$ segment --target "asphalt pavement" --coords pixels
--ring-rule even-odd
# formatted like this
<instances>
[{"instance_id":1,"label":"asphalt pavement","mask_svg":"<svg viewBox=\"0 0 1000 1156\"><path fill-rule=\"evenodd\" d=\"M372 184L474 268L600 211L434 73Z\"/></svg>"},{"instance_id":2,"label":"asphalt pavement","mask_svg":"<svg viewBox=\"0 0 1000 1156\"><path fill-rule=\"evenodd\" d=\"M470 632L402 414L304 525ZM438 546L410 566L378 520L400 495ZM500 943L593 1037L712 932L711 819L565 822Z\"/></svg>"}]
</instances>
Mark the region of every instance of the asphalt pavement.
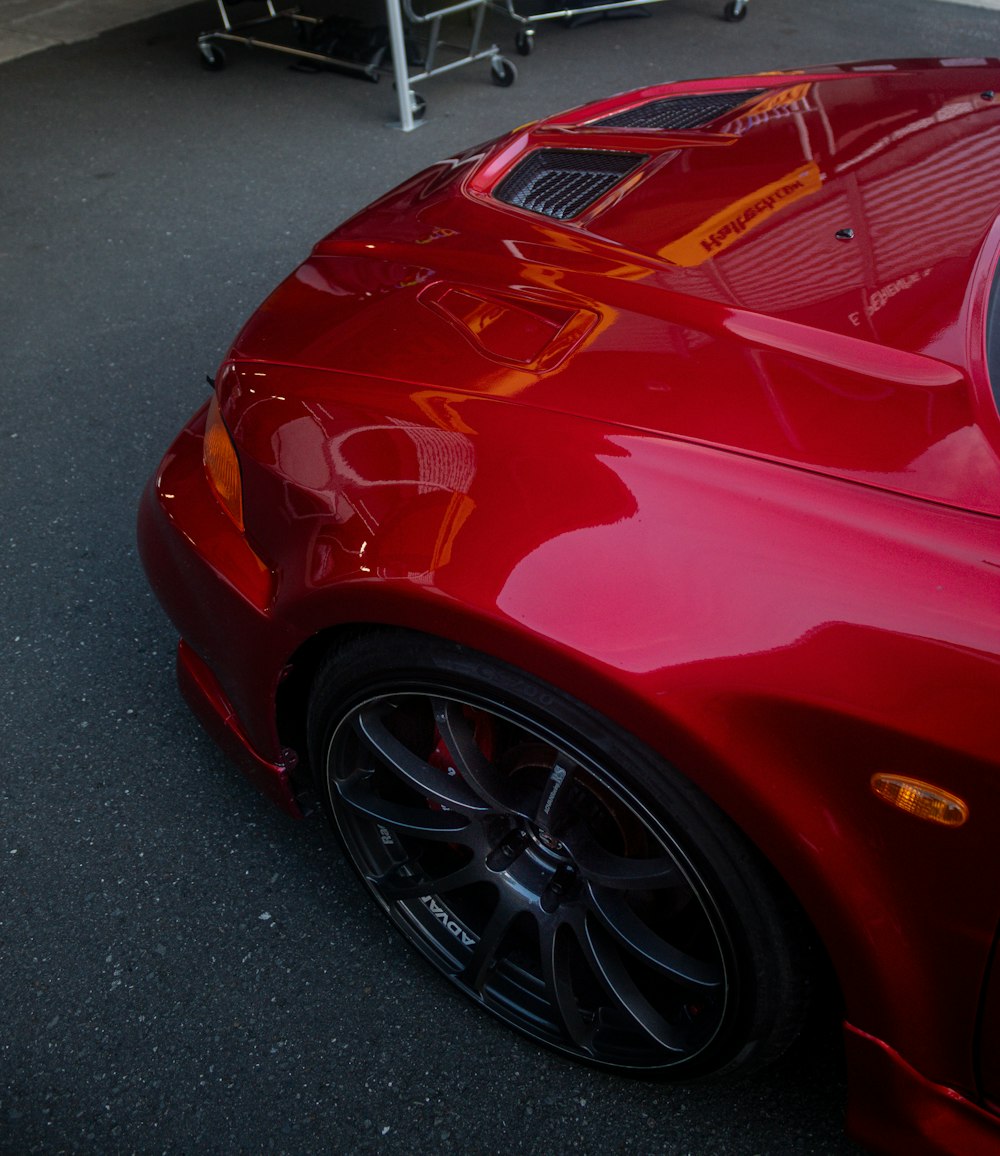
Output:
<instances>
[{"instance_id":1,"label":"asphalt pavement","mask_svg":"<svg viewBox=\"0 0 1000 1156\"><path fill-rule=\"evenodd\" d=\"M599 95L666 79L886 56L985 57L1000 52L1000 12L923 0L754 0L743 24L720 21L721 0L672 0L643 18L540 28L532 57L515 56L511 21L491 17L493 31L521 70L512 89L493 88L484 64L424 84L428 121L412 135L394 129L392 85L295 71L278 55L235 48L222 74L199 68L194 36L214 18L208 1L0 64L0 606L4 607L0 695L4 765L0 785L0 1151L4 1153L447 1153L838 1154L855 1150L841 1135L845 1088L837 1034L818 1028L776 1068L734 1085L652 1085L584 1070L519 1039L468 1006L401 942L359 888L318 815L297 823L272 808L215 750L181 702L173 678L175 634L146 587L133 542L137 495L175 431L206 395L205 383L246 314L332 225L422 165L518 124Z\"/></svg>"}]
</instances>

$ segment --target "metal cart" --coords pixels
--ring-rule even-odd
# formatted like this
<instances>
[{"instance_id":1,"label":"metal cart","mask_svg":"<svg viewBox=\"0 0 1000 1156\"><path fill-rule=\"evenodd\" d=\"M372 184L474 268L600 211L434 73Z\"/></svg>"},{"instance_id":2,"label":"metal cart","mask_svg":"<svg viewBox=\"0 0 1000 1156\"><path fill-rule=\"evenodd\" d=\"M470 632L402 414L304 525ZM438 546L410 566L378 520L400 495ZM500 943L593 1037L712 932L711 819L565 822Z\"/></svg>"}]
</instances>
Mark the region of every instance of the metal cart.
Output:
<instances>
[{"instance_id":1,"label":"metal cart","mask_svg":"<svg viewBox=\"0 0 1000 1156\"><path fill-rule=\"evenodd\" d=\"M481 47L482 31L488 0L457 0L445 7L421 13L416 11L411 0L384 0L389 34L389 50L397 95L401 129L411 132L426 109L426 101L412 90L412 85L444 72L482 60L488 60L492 82L502 88L513 84L517 74L515 65L500 54L498 46ZM304 14L297 8L277 9L273 0L263 0L264 14L237 23L230 17L229 6L241 0L216 0L222 27L199 34L197 44L205 67L216 72L226 67L225 42L275 51L320 67L329 66L377 81L382 70L381 63L342 59L308 47L309 35L323 20ZM412 73L407 59L403 19L403 11L411 24L429 28L423 65ZM440 41L441 23L444 18L465 11L473 13L469 45L462 47ZM258 37L257 30L282 25L298 39L298 44ZM456 57L444 63L436 62L441 49Z\"/></svg>"},{"instance_id":2,"label":"metal cart","mask_svg":"<svg viewBox=\"0 0 1000 1156\"><path fill-rule=\"evenodd\" d=\"M557 20L574 21L630 9L643 9L664 0L607 0L578 7L543 11L531 14L519 13L515 7L515 0L493 0L493 4L518 24L515 42L518 53L527 56L533 51L534 25L542 21ZM728 22L740 22L746 17L750 0L728 0L723 9L722 18Z\"/></svg>"},{"instance_id":3,"label":"metal cart","mask_svg":"<svg viewBox=\"0 0 1000 1156\"><path fill-rule=\"evenodd\" d=\"M508 87L516 81L517 73L515 65L504 57L496 44L480 48L485 17L489 0L460 0L448 6L420 13L415 8L412 0L402 0L402 9L411 25L416 26L426 25L428 30L422 71L408 73L407 86L420 82L431 77L480 60L489 59L491 80L498 87ZM441 23L444 18L463 12L472 12L472 28L468 45L464 47L453 45L441 40ZM426 108L424 99L410 90L409 103L417 116L422 116ZM442 50L456 54L456 58L444 63L437 63L437 52ZM388 8L399 0L386 0ZM394 62L397 55L393 49Z\"/></svg>"}]
</instances>

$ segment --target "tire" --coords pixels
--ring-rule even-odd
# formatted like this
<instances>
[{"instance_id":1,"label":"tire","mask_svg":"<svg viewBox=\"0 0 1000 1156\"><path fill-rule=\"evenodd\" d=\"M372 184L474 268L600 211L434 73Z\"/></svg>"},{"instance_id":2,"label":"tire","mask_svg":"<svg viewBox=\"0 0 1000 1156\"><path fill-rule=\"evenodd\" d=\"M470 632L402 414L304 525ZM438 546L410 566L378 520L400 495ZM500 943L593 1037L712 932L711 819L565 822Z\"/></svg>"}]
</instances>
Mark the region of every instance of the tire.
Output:
<instances>
[{"instance_id":1,"label":"tire","mask_svg":"<svg viewBox=\"0 0 1000 1156\"><path fill-rule=\"evenodd\" d=\"M490 64L491 81L495 86L506 88L514 84L517 76L517 70L514 64L504 57L497 56L492 58Z\"/></svg>"},{"instance_id":2,"label":"tire","mask_svg":"<svg viewBox=\"0 0 1000 1156\"><path fill-rule=\"evenodd\" d=\"M225 52L220 46L206 43L199 45L201 63L203 68L209 71L217 72L225 69L227 61Z\"/></svg>"},{"instance_id":3,"label":"tire","mask_svg":"<svg viewBox=\"0 0 1000 1156\"><path fill-rule=\"evenodd\" d=\"M323 803L354 867L393 922L435 967L470 998L522 1033L579 1060L611 1070L685 1079L755 1067L778 1056L795 1037L805 1016L809 986L797 916L766 864L714 805L645 746L571 697L511 667L453 644L414 633L385 631L359 637L331 655L315 680L309 708L310 755Z\"/></svg>"}]
</instances>

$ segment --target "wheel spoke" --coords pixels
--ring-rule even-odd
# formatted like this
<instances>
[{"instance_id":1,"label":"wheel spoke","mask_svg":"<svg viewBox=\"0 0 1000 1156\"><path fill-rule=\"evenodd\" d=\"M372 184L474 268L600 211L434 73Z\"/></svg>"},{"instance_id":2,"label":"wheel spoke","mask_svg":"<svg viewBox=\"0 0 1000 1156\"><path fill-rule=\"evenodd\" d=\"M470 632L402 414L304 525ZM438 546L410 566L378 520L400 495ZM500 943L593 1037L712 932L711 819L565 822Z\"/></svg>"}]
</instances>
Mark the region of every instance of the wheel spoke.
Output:
<instances>
[{"instance_id":1,"label":"wheel spoke","mask_svg":"<svg viewBox=\"0 0 1000 1156\"><path fill-rule=\"evenodd\" d=\"M384 710L379 706L370 706L358 712L355 718L356 729L363 742L381 762L393 770L410 785L439 804L471 816L483 815L489 809L461 779L436 768L412 752L389 731L382 716Z\"/></svg>"},{"instance_id":2,"label":"wheel spoke","mask_svg":"<svg viewBox=\"0 0 1000 1156\"><path fill-rule=\"evenodd\" d=\"M478 994L482 994L488 974L497 961L497 953L503 940L519 912L517 905L501 894L495 909L486 924L467 963L458 974L458 980Z\"/></svg>"},{"instance_id":3,"label":"wheel spoke","mask_svg":"<svg viewBox=\"0 0 1000 1156\"><path fill-rule=\"evenodd\" d=\"M672 980L686 987L701 989L719 988L723 978L721 966L717 963L700 960L665 941L644 922L626 902L621 894L602 888L590 886L589 890L591 906L606 929L620 946Z\"/></svg>"},{"instance_id":4,"label":"wheel spoke","mask_svg":"<svg viewBox=\"0 0 1000 1156\"><path fill-rule=\"evenodd\" d=\"M367 876L368 881L389 901L417 898L431 893L442 894L482 880L482 871L478 861L474 860L459 869L438 878L430 879L410 861L395 865L384 874Z\"/></svg>"},{"instance_id":5,"label":"wheel spoke","mask_svg":"<svg viewBox=\"0 0 1000 1156\"><path fill-rule=\"evenodd\" d=\"M636 1026L663 1048L671 1052L683 1053L689 1045L685 1033L669 1024L642 993L624 965L614 944L588 921L584 923L581 944L589 964L615 1006Z\"/></svg>"},{"instance_id":6,"label":"wheel spoke","mask_svg":"<svg viewBox=\"0 0 1000 1156\"><path fill-rule=\"evenodd\" d=\"M518 793L513 787L510 780L501 774L482 752L476 741L474 726L466 716L461 705L451 700L433 699L435 721L440 734L463 780L492 810L512 812L527 817Z\"/></svg>"},{"instance_id":7,"label":"wheel spoke","mask_svg":"<svg viewBox=\"0 0 1000 1156\"><path fill-rule=\"evenodd\" d=\"M392 828L430 840L438 840L472 846L477 840L478 825L470 823L466 817L454 811L439 811L428 808L397 803L380 797L372 788L373 772L358 772L349 778L336 781L334 785L341 800L356 810Z\"/></svg>"},{"instance_id":8,"label":"wheel spoke","mask_svg":"<svg viewBox=\"0 0 1000 1156\"><path fill-rule=\"evenodd\" d=\"M634 858L616 855L599 846L585 828L578 827L573 831L563 834L562 840L570 850L582 876L594 885L626 891L645 890L687 886L687 882L672 857Z\"/></svg>"},{"instance_id":9,"label":"wheel spoke","mask_svg":"<svg viewBox=\"0 0 1000 1156\"><path fill-rule=\"evenodd\" d=\"M555 1018L568 1039L578 1048L585 1049L589 1047L592 1031L584 1021L580 1013L578 1003L571 981L566 935L559 933L566 927L560 920L539 920L539 941L543 977Z\"/></svg>"},{"instance_id":10,"label":"wheel spoke","mask_svg":"<svg viewBox=\"0 0 1000 1156\"><path fill-rule=\"evenodd\" d=\"M535 822L542 831L556 833L563 826L571 804L572 792L569 788L577 765L565 755L559 753L543 788L534 817Z\"/></svg>"}]
</instances>

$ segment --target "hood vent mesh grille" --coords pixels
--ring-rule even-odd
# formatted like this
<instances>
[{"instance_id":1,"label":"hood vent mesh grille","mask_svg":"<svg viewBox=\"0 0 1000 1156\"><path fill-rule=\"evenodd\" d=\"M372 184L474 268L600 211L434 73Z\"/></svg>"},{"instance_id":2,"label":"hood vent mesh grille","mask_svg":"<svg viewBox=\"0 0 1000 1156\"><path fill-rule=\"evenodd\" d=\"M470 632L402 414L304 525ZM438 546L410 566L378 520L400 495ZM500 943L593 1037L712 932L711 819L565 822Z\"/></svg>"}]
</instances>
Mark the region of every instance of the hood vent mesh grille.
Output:
<instances>
[{"instance_id":1,"label":"hood vent mesh grille","mask_svg":"<svg viewBox=\"0 0 1000 1156\"><path fill-rule=\"evenodd\" d=\"M585 150L542 149L531 154L515 167L494 191L494 196L503 202L561 220L576 216L647 159L644 155L634 153Z\"/></svg>"},{"instance_id":2,"label":"hood vent mesh grille","mask_svg":"<svg viewBox=\"0 0 1000 1156\"><path fill-rule=\"evenodd\" d=\"M599 126L609 128L637 128L682 131L699 128L738 108L749 100L763 93L765 89L723 93L710 93L691 96L671 97L637 106L595 122Z\"/></svg>"}]
</instances>

